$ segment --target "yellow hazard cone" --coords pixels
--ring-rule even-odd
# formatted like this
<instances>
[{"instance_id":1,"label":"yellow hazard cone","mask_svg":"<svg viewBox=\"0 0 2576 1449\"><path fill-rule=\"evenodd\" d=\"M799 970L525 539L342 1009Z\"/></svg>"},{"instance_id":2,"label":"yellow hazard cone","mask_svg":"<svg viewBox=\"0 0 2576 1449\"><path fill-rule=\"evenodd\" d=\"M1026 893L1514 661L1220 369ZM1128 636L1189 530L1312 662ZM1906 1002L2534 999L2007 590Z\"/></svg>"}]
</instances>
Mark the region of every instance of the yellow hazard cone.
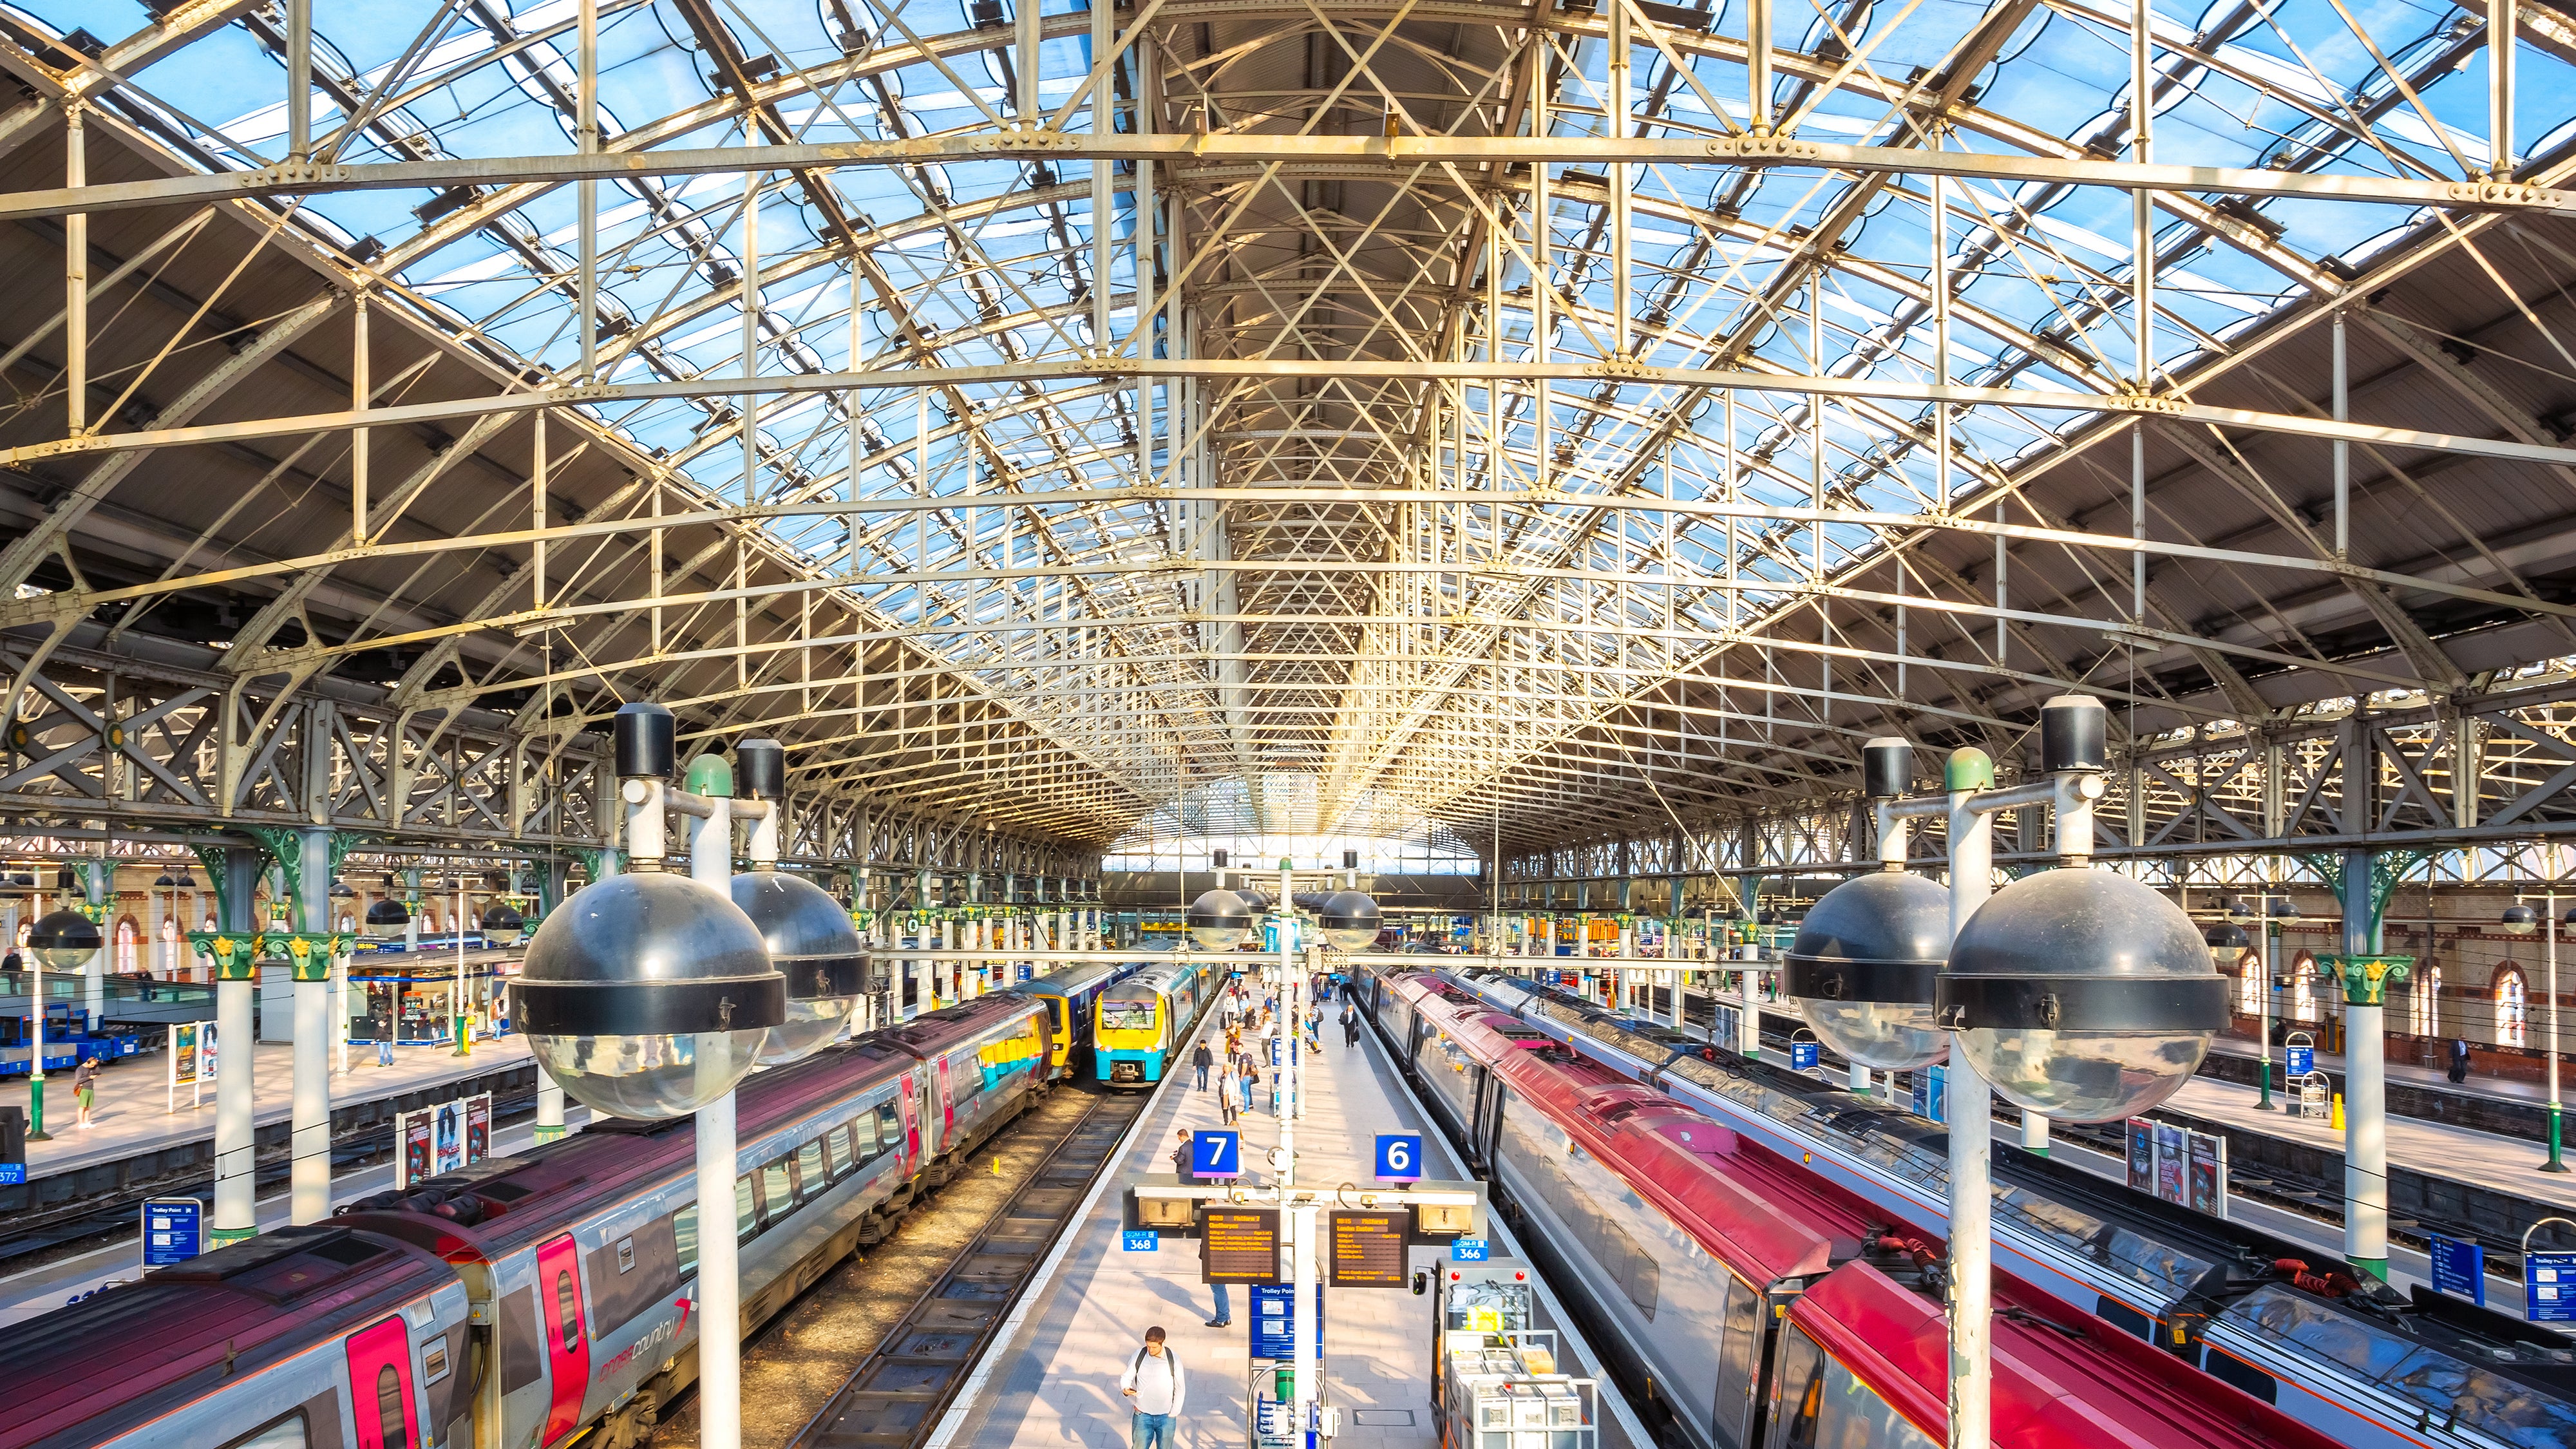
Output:
<instances>
[{"instance_id":1,"label":"yellow hazard cone","mask_svg":"<svg viewBox=\"0 0 2576 1449\"><path fill-rule=\"evenodd\" d=\"M2345 1118L2344 1103L2341 1094L2337 1093L2331 1098L2331 1116L2330 1125L2332 1130L2341 1131L2345 1129Z\"/></svg>"},{"instance_id":2,"label":"yellow hazard cone","mask_svg":"<svg viewBox=\"0 0 2576 1449\"><path fill-rule=\"evenodd\" d=\"M992 1160L992 1175L997 1177L1002 1175L1002 1165L999 1156L995 1155Z\"/></svg>"}]
</instances>

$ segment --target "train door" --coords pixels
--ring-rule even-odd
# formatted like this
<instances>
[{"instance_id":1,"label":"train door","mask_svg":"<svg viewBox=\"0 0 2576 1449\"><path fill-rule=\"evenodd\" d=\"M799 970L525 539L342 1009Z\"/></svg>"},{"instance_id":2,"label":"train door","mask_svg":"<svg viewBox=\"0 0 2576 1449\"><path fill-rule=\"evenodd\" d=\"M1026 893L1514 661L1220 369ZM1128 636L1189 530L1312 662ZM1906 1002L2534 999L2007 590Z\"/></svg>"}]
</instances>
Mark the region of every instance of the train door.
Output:
<instances>
[{"instance_id":1,"label":"train door","mask_svg":"<svg viewBox=\"0 0 2576 1449\"><path fill-rule=\"evenodd\" d=\"M954 1099L951 1087L951 1071L948 1057L944 1055L936 1060L937 1087L942 1124L941 1143L944 1149L954 1130Z\"/></svg>"},{"instance_id":2,"label":"train door","mask_svg":"<svg viewBox=\"0 0 2576 1449\"><path fill-rule=\"evenodd\" d=\"M550 1403L540 1444L552 1444L580 1427L590 1378L589 1337L584 1319L577 1246L567 1233L538 1246L538 1307L550 1376Z\"/></svg>"},{"instance_id":3,"label":"train door","mask_svg":"<svg viewBox=\"0 0 2576 1449\"><path fill-rule=\"evenodd\" d=\"M415 1396L410 1344L405 1320L396 1315L350 1336L347 1345L352 1410L357 1432L357 1449L420 1449L418 1404Z\"/></svg>"},{"instance_id":4,"label":"train door","mask_svg":"<svg viewBox=\"0 0 2576 1449\"><path fill-rule=\"evenodd\" d=\"M903 1136L904 1167L907 1175L917 1169L922 1156L919 1103L915 1072L907 1071L900 1078L900 1095Z\"/></svg>"}]
</instances>

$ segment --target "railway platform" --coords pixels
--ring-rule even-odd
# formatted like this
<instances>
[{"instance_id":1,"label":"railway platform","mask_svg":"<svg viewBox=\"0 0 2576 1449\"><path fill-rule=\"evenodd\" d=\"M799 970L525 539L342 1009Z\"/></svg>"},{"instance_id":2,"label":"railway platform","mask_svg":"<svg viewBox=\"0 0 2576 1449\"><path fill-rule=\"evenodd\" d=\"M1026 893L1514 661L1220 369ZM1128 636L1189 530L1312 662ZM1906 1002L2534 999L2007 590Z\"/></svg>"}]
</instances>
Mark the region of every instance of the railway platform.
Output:
<instances>
[{"instance_id":1,"label":"railway platform","mask_svg":"<svg viewBox=\"0 0 2576 1449\"><path fill-rule=\"evenodd\" d=\"M1123 1251L1121 1188L1140 1174L1167 1170L1176 1132L1223 1125L1215 1090L1197 1091L1184 1075L1140 1121L1088 1210L1061 1242L1051 1276L1021 1300L1008 1329L927 1444L927 1449L1004 1449L1037 1442L1124 1449L1131 1423L1117 1380L1148 1326L1164 1326L1190 1378L1178 1449L1220 1449L1249 1442L1245 1420L1252 1314L1248 1288L1233 1287L1231 1327L1211 1327L1211 1289L1200 1282L1196 1242L1168 1240L1154 1253ZM1327 1290L1324 1347L1327 1400L1345 1411L1334 1449L1431 1449L1440 1439L1431 1398L1433 1297L1386 1289ZM1375 1135L1382 1132L1423 1130L1433 1175L1463 1176L1372 1042L1345 1049L1338 1031L1328 1031L1324 1056L1311 1059L1310 1101L1296 1132L1302 1182L1370 1182ZM1257 1182L1271 1182L1264 1154L1279 1142L1280 1120L1258 1107L1241 1118L1244 1162ZM1600 1444L1629 1449L1633 1440L1606 1421ZM1415 1267L1446 1261L1433 1249L1417 1248ZM1604 1416L1617 1391L1603 1384Z\"/></svg>"},{"instance_id":2,"label":"railway platform","mask_svg":"<svg viewBox=\"0 0 2576 1449\"><path fill-rule=\"evenodd\" d=\"M122 1059L99 1071L92 1128L78 1129L69 1071L47 1074L46 1124L50 1140L27 1144L29 1183L203 1144L210 1153L215 1121L215 1083L207 1081L200 1092L181 1086L170 1111L166 1062L158 1051ZM447 1045L395 1047L391 1066L379 1066L375 1047L351 1048L348 1071L333 1077L331 1094L335 1117L350 1108L428 1092L450 1083L534 1068L525 1038L514 1034L475 1042L471 1056L459 1056ZM253 1058L254 1128L284 1127L291 1115L293 1046L287 1042L257 1045ZM28 1107L30 1086L23 1076L0 1083L0 1106Z\"/></svg>"}]
</instances>

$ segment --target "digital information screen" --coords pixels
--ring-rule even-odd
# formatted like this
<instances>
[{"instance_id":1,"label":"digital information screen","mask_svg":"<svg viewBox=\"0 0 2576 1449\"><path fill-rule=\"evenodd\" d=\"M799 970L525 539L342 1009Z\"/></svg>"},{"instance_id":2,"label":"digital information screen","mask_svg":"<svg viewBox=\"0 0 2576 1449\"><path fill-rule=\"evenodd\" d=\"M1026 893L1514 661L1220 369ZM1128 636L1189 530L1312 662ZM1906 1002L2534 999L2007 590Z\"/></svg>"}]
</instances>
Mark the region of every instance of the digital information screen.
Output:
<instances>
[{"instance_id":1,"label":"digital information screen","mask_svg":"<svg viewBox=\"0 0 2576 1449\"><path fill-rule=\"evenodd\" d=\"M1210 1208L1203 1211L1201 1226L1203 1281L1209 1283L1270 1283L1279 1281L1280 1215L1278 1209Z\"/></svg>"},{"instance_id":2,"label":"digital information screen","mask_svg":"<svg viewBox=\"0 0 2576 1449\"><path fill-rule=\"evenodd\" d=\"M1328 1282L1331 1287L1402 1287L1407 1284L1406 1253L1408 1234L1408 1211L1330 1211L1326 1235L1329 1251Z\"/></svg>"}]
</instances>

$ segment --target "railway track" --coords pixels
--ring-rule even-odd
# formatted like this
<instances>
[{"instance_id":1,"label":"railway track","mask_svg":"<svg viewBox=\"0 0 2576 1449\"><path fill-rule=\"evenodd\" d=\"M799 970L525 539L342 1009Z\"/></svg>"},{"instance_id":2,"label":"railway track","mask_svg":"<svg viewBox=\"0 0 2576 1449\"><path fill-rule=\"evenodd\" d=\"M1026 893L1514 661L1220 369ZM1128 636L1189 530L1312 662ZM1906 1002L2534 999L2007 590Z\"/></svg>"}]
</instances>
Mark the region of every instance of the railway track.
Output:
<instances>
[{"instance_id":1,"label":"railway track","mask_svg":"<svg viewBox=\"0 0 2576 1449\"><path fill-rule=\"evenodd\" d=\"M1111 1164L1118 1144L1155 1099L1156 1093L1114 1093L1077 1083L1056 1089L978 1150L975 1164L910 1212L884 1241L828 1273L746 1342L743 1361L744 1449L908 1449L924 1440L954 1398L1051 1246L1070 1225L1092 1183ZM682 1449L698 1440L698 1403L693 1391L664 1414L649 1440L654 1449Z\"/></svg>"}]
</instances>

